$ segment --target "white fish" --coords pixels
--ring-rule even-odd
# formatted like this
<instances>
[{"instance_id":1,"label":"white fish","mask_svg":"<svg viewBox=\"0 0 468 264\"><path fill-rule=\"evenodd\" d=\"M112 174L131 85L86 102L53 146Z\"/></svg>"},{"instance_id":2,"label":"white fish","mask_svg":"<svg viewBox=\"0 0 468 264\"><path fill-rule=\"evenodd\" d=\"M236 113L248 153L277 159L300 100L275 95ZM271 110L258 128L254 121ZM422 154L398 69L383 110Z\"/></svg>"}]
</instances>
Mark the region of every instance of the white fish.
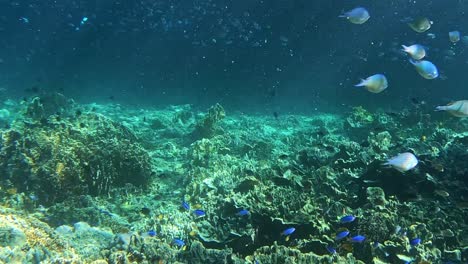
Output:
<instances>
[{"instance_id":1,"label":"white fish","mask_svg":"<svg viewBox=\"0 0 468 264\"><path fill-rule=\"evenodd\" d=\"M402 45L403 49L403 51L409 54L412 58L416 60L420 60L426 56L426 52L423 46L418 44L413 44L415 45L408 46Z\"/></svg>"},{"instance_id":2,"label":"white fish","mask_svg":"<svg viewBox=\"0 0 468 264\"><path fill-rule=\"evenodd\" d=\"M357 87L364 87L370 92L375 93L379 93L386 89L388 86L388 82L386 77L382 74L376 74L364 79L362 79L360 83L355 85Z\"/></svg>"},{"instance_id":3,"label":"white fish","mask_svg":"<svg viewBox=\"0 0 468 264\"><path fill-rule=\"evenodd\" d=\"M349 21L354 24L362 24L366 22L370 17L369 13L365 8L361 7L358 7L346 12L339 16L340 17L345 18Z\"/></svg>"},{"instance_id":4,"label":"white fish","mask_svg":"<svg viewBox=\"0 0 468 264\"><path fill-rule=\"evenodd\" d=\"M391 158L385 163L382 165L386 165L396 169L397 170L401 172L405 172L412 169L416 167L418 163L418 161L414 154L407 152L399 154L396 156Z\"/></svg>"},{"instance_id":5,"label":"white fish","mask_svg":"<svg viewBox=\"0 0 468 264\"><path fill-rule=\"evenodd\" d=\"M410 60L411 64L413 64L415 67L417 71L423 78L428 79L434 79L438 77L439 73L437 68L432 62L425 60L418 61Z\"/></svg>"},{"instance_id":6,"label":"white fish","mask_svg":"<svg viewBox=\"0 0 468 264\"><path fill-rule=\"evenodd\" d=\"M456 101L449 104L445 106L438 106L436 107L436 111L446 111L453 115L453 116L460 117L468 117L468 100L459 100L461 101Z\"/></svg>"},{"instance_id":7,"label":"white fish","mask_svg":"<svg viewBox=\"0 0 468 264\"><path fill-rule=\"evenodd\" d=\"M433 22L428 19L429 18L422 17L414 20L407 24L413 29L413 30L419 33L422 33L430 29L433 23Z\"/></svg>"},{"instance_id":8,"label":"white fish","mask_svg":"<svg viewBox=\"0 0 468 264\"><path fill-rule=\"evenodd\" d=\"M456 43L456 42L460 41L460 32L458 31L452 31L450 32L449 33L449 38L452 43Z\"/></svg>"}]
</instances>

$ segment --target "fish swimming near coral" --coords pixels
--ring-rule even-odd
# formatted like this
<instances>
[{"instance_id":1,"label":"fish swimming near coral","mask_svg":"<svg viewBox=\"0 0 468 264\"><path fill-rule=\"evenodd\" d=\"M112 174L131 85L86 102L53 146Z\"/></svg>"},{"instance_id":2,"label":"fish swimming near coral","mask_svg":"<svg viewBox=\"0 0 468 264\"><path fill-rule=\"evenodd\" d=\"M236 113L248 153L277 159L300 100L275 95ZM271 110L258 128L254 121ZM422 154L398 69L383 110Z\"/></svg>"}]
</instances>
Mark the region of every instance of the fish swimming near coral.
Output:
<instances>
[{"instance_id":1,"label":"fish swimming near coral","mask_svg":"<svg viewBox=\"0 0 468 264\"><path fill-rule=\"evenodd\" d=\"M418 161L415 155L411 153L407 152L399 154L396 156L391 158L385 163L383 165L389 166L401 172L405 172L412 169L416 167L418 163Z\"/></svg>"},{"instance_id":2,"label":"fish swimming near coral","mask_svg":"<svg viewBox=\"0 0 468 264\"><path fill-rule=\"evenodd\" d=\"M438 106L436 107L436 111L446 111L452 115L458 117L468 117L468 100L459 100L461 101L457 101L447 104L449 105L443 106Z\"/></svg>"},{"instance_id":3,"label":"fish swimming near coral","mask_svg":"<svg viewBox=\"0 0 468 264\"><path fill-rule=\"evenodd\" d=\"M337 254L337 252L335 248L329 245L327 245L326 248L329 253L333 255Z\"/></svg>"},{"instance_id":4,"label":"fish swimming near coral","mask_svg":"<svg viewBox=\"0 0 468 264\"><path fill-rule=\"evenodd\" d=\"M410 241L410 245L412 246L416 246L420 244L421 244L422 240L419 238L415 238L411 240Z\"/></svg>"},{"instance_id":5,"label":"fish swimming near coral","mask_svg":"<svg viewBox=\"0 0 468 264\"><path fill-rule=\"evenodd\" d=\"M353 243L361 243L365 241L366 237L361 235L357 235L355 236L350 238L349 241Z\"/></svg>"},{"instance_id":6,"label":"fish swimming near coral","mask_svg":"<svg viewBox=\"0 0 468 264\"><path fill-rule=\"evenodd\" d=\"M172 240L173 244L174 244L179 247L183 247L185 244L185 242L183 240L176 238L174 240L173 238L173 242Z\"/></svg>"},{"instance_id":7,"label":"fish swimming near coral","mask_svg":"<svg viewBox=\"0 0 468 264\"><path fill-rule=\"evenodd\" d=\"M356 217L352 215L348 215L346 216L345 216L340 219L340 223L344 224L345 223L349 223L353 222L356 218Z\"/></svg>"},{"instance_id":8,"label":"fish swimming near coral","mask_svg":"<svg viewBox=\"0 0 468 264\"><path fill-rule=\"evenodd\" d=\"M239 216L246 216L250 214L250 213L247 209L243 209L241 210L236 214Z\"/></svg>"},{"instance_id":9,"label":"fish swimming near coral","mask_svg":"<svg viewBox=\"0 0 468 264\"><path fill-rule=\"evenodd\" d=\"M183 208L183 209L188 211L189 209L190 211L190 206L188 202L187 204L187 202L183 200L181 203L181 208Z\"/></svg>"},{"instance_id":10,"label":"fish swimming near coral","mask_svg":"<svg viewBox=\"0 0 468 264\"><path fill-rule=\"evenodd\" d=\"M340 240L346 237L350 234L350 231L346 230L342 231L336 234L335 239L336 240Z\"/></svg>"},{"instance_id":11,"label":"fish swimming near coral","mask_svg":"<svg viewBox=\"0 0 468 264\"><path fill-rule=\"evenodd\" d=\"M206 215L205 211L198 209L194 210L193 209L193 214L198 217L204 217Z\"/></svg>"},{"instance_id":12,"label":"fish swimming near coral","mask_svg":"<svg viewBox=\"0 0 468 264\"><path fill-rule=\"evenodd\" d=\"M282 232L281 235L288 236L295 232L296 229L293 227L291 227L287 229Z\"/></svg>"}]
</instances>

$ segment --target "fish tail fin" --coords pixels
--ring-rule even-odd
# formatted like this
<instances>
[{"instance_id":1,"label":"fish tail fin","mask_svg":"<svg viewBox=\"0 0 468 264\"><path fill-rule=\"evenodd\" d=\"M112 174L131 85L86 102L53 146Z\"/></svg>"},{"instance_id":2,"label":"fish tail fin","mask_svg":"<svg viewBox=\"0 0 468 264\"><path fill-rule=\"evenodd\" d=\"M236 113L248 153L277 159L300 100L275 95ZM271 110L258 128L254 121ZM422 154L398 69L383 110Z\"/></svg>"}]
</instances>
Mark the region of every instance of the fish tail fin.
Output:
<instances>
[{"instance_id":1,"label":"fish tail fin","mask_svg":"<svg viewBox=\"0 0 468 264\"><path fill-rule=\"evenodd\" d=\"M382 168L383 167L388 168L392 167L392 164L390 160L388 160L381 163Z\"/></svg>"},{"instance_id":2,"label":"fish tail fin","mask_svg":"<svg viewBox=\"0 0 468 264\"><path fill-rule=\"evenodd\" d=\"M366 85L366 80L365 79L361 79L359 83L353 86L357 87L361 87Z\"/></svg>"},{"instance_id":3,"label":"fish tail fin","mask_svg":"<svg viewBox=\"0 0 468 264\"><path fill-rule=\"evenodd\" d=\"M447 110L447 106L437 106L435 109L435 111L443 111Z\"/></svg>"},{"instance_id":4,"label":"fish tail fin","mask_svg":"<svg viewBox=\"0 0 468 264\"><path fill-rule=\"evenodd\" d=\"M402 46L402 51L408 52L408 48L410 47L404 45L400 45Z\"/></svg>"},{"instance_id":5,"label":"fish tail fin","mask_svg":"<svg viewBox=\"0 0 468 264\"><path fill-rule=\"evenodd\" d=\"M348 17L345 11L346 10L341 10L341 14L337 17L342 18L346 18L347 20Z\"/></svg>"}]
</instances>

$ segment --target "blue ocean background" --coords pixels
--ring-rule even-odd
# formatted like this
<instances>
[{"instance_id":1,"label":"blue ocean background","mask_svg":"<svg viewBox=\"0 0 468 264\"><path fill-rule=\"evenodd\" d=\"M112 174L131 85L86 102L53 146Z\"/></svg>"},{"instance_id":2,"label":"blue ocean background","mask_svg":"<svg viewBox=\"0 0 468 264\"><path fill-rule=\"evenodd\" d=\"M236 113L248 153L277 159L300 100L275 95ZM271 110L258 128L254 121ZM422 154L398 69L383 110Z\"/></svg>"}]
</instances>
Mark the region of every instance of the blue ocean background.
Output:
<instances>
[{"instance_id":1,"label":"blue ocean background","mask_svg":"<svg viewBox=\"0 0 468 264\"><path fill-rule=\"evenodd\" d=\"M466 44L461 41L454 45L448 40L448 32L455 30L468 34L465 14L468 10L468 3L464 1L289 1L282 0L262 1L74 1L1 1L0 6L0 86L6 89L6 96L20 97L27 96L31 87L38 87L42 90L57 90L80 102L115 100L123 104L161 106L171 104L192 104L197 107L206 107L218 101L228 109L249 112L301 112L308 113L346 110L351 106L362 105L370 109L381 108L396 111L411 104L410 98L427 101L430 106L446 103L464 96L468 77L464 72L467 65ZM432 81L422 79L400 51L402 44L408 45L417 42L428 47L428 58L439 67L442 78ZM383 73L389 78L389 89L382 94L374 95L353 87L359 80L375 73ZM370 21L362 25L354 25L338 17L343 11L360 5L366 6L371 14ZM408 18L428 16L435 23L428 32L416 33L407 26ZM428 38L427 33L435 34L435 39ZM87 22L79 24L86 16Z\"/></svg>"}]
</instances>

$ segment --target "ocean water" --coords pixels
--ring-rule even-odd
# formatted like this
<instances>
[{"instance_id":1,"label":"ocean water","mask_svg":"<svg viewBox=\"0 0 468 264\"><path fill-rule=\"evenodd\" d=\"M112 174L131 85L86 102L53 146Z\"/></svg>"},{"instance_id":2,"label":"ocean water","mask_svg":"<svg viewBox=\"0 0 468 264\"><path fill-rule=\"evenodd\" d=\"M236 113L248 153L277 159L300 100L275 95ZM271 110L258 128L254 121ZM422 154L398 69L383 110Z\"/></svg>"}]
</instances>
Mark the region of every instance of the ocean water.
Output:
<instances>
[{"instance_id":1,"label":"ocean water","mask_svg":"<svg viewBox=\"0 0 468 264\"><path fill-rule=\"evenodd\" d=\"M467 94L468 44L467 1L337 1L284 1L237 1L223 0L169 1L149 0L127 1L27 1L0 1L0 263L415 263L468 263L468 101ZM402 46L418 45L405 53Z\"/></svg>"}]
</instances>

